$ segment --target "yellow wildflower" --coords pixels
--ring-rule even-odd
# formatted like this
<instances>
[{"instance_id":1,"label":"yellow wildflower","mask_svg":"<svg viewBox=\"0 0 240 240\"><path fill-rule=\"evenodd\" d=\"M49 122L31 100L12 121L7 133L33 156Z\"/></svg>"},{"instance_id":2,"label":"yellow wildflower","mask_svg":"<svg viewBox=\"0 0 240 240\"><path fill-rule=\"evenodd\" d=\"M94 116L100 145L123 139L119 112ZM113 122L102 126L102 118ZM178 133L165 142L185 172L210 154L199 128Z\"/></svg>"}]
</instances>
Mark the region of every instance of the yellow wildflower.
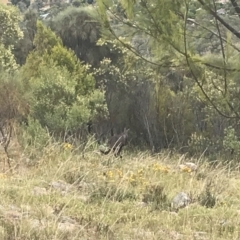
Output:
<instances>
[{"instance_id":1,"label":"yellow wildflower","mask_svg":"<svg viewBox=\"0 0 240 240\"><path fill-rule=\"evenodd\" d=\"M1 173L0 176L1 179L3 179L7 178L7 175L3 173Z\"/></svg>"},{"instance_id":2,"label":"yellow wildflower","mask_svg":"<svg viewBox=\"0 0 240 240\"><path fill-rule=\"evenodd\" d=\"M192 171L192 169L186 166L187 167L183 167L181 170L184 172L191 173Z\"/></svg>"},{"instance_id":3,"label":"yellow wildflower","mask_svg":"<svg viewBox=\"0 0 240 240\"><path fill-rule=\"evenodd\" d=\"M167 166L163 166L157 163L153 164L153 170L157 172L158 171L162 172L167 173L169 172L169 168Z\"/></svg>"},{"instance_id":4,"label":"yellow wildflower","mask_svg":"<svg viewBox=\"0 0 240 240\"><path fill-rule=\"evenodd\" d=\"M64 143L63 146L64 149L67 150L72 150L73 148L73 146L69 143Z\"/></svg>"},{"instance_id":5,"label":"yellow wildflower","mask_svg":"<svg viewBox=\"0 0 240 240\"><path fill-rule=\"evenodd\" d=\"M113 178L113 172L111 171L107 171L106 176L109 178Z\"/></svg>"}]
</instances>

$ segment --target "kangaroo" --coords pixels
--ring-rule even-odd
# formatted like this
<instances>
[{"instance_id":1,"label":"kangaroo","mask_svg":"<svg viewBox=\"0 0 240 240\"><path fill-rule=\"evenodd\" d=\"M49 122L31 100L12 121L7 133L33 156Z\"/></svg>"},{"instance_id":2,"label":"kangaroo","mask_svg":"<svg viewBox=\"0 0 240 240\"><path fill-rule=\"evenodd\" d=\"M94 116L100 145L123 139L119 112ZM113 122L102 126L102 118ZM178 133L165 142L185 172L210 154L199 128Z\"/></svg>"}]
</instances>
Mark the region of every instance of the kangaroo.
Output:
<instances>
[{"instance_id":1,"label":"kangaroo","mask_svg":"<svg viewBox=\"0 0 240 240\"><path fill-rule=\"evenodd\" d=\"M124 131L120 134L116 134L111 137L108 142L109 148L109 149L105 151L101 149L99 149L101 153L105 154L106 156L112 149L115 157L120 156L121 159L123 157L120 154L122 150L122 149L126 144L127 146L128 138L128 133L129 129L124 128Z\"/></svg>"}]
</instances>

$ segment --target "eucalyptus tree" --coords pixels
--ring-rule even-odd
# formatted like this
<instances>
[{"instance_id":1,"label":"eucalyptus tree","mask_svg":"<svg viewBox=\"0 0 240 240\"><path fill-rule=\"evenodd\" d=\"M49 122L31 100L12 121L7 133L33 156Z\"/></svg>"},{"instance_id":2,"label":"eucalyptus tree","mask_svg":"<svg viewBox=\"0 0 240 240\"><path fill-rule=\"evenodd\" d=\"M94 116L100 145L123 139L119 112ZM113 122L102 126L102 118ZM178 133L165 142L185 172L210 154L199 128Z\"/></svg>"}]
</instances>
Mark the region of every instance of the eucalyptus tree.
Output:
<instances>
[{"instance_id":1,"label":"eucalyptus tree","mask_svg":"<svg viewBox=\"0 0 240 240\"><path fill-rule=\"evenodd\" d=\"M79 61L73 51L64 47L61 39L41 22L37 22L37 32L34 39L34 50L29 53L26 63L21 67L21 81L24 83L25 91L31 95L31 102L29 106L31 114L43 127L47 127L51 133L58 135L64 134L66 130L74 133L90 120L94 120L99 117L107 115L107 110L105 104L104 92L100 89L96 89L94 76L89 71L89 66Z\"/></svg>"},{"instance_id":2,"label":"eucalyptus tree","mask_svg":"<svg viewBox=\"0 0 240 240\"><path fill-rule=\"evenodd\" d=\"M148 1L144 0L136 1L123 0L119 1L128 18L125 18L116 11L116 4L109 1L98 1L100 11L104 26L108 28L112 34L121 42L120 37L112 26L111 19L114 18L123 24L132 34L141 33L150 37L152 52L151 57L146 58L138 53L134 47L129 44L122 42L126 47L157 67L187 67L190 72L191 76L195 81L206 99L214 108L218 113L228 118L239 118L239 110L233 105L231 97L233 93L229 84L235 74L239 71L238 62L239 49L238 42L240 35L238 22L240 21L238 13L239 7L237 1L233 0L231 2L232 6L235 11L235 15L228 15L227 12L221 15L217 6L217 1L201 0L196 1L188 0L182 1L178 0L172 1L165 0L161 1L153 0ZM205 74L206 71L212 74L217 74L222 80L218 86L221 93L221 103L214 101L209 92L204 88ZM221 54L215 54L210 51L211 55L208 55L209 49L205 47L200 54L195 47L196 40L207 37L205 36L211 34L211 39L204 39L210 43L212 40L217 41L218 49ZM191 7L196 4L200 7L193 13ZM224 101L224 108L221 106Z\"/></svg>"},{"instance_id":3,"label":"eucalyptus tree","mask_svg":"<svg viewBox=\"0 0 240 240\"><path fill-rule=\"evenodd\" d=\"M23 33L23 38L18 41L15 45L13 51L15 57L18 64L23 65L26 61L27 56L32 49L34 48L33 43L34 37L36 33L36 25L38 17L38 15L37 11L30 9L29 9L24 13L22 21L20 22L20 26Z\"/></svg>"},{"instance_id":4,"label":"eucalyptus tree","mask_svg":"<svg viewBox=\"0 0 240 240\"><path fill-rule=\"evenodd\" d=\"M69 7L63 11L60 12L51 20L48 23L51 28L57 35L61 37L64 45L65 46L73 50L77 56L80 60L90 64L93 66L97 66L104 56L113 57L113 55L109 50L108 46L99 46L96 44L101 35L101 24L96 9L91 6L85 6L81 7Z\"/></svg>"},{"instance_id":5,"label":"eucalyptus tree","mask_svg":"<svg viewBox=\"0 0 240 240\"><path fill-rule=\"evenodd\" d=\"M191 104L194 110L193 112L197 127L195 131L208 131L208 137L215 135L223 136L224 129L230 124L235 127L239 125L240 113L239 95L240 97L239 79L240 75L239 56L240 47L239 43L240 33L240 9L238 1L234 0L221 4L216 0L186 0L182 1L178 0L171 1L165 0L122 0L120 1L98 0L98 7L103 26L108 30L109 34L119 41L124 47L133 53L139 58L151 65L157 76L161 74L163 79L167 79L170 72L179 73L183 76L178 80L183 82L184 89L188 92L185 96L191 96ZM147 39L148 51L140 51L133 42L134 37L137 39ZM162 97L159 97L162 81L156 81L156 97L160 102ZM124 34L125 39L121 38ZM211 124L211 130L208 128ZM174 79L175 83L178 79Z\"/></svg>"},{"instance_id":6,"label":"eucalyptus tree","mask_svg":"<svg viewBox=\"0 0 240 240\"><path fill-rule=\"evenodd\" d=\"M21 20L21 15L19 11L16 7L12 6L8 6L1 4L0 5L0 70L5 70L9 71L17 68L16 62L14 57L13 54L14 46L23 36L23 34L21 30L19 25Z\"/></svg>"}]
</instances>

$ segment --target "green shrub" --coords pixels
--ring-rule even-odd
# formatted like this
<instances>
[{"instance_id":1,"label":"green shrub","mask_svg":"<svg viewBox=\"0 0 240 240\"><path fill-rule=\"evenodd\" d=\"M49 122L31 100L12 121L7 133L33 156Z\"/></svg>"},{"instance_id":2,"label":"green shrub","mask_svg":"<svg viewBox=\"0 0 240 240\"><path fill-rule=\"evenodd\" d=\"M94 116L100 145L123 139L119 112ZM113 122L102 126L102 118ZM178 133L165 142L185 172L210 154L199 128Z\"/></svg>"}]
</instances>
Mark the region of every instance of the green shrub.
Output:
<instances>
[{"instance_id":1,"label":"green shrub","mask_svg":"<svg viewBox=\"0 0 240 240\"><path fill-rule=\"evenodd\" d=\"M143 195L143 202L147 203L151 203L154 210L161 209L168 209L169 205L170 207L170 203L168 200L167 196L164 191L164 187L159 185L153 185L146 187L145 191Z\"/></svg>"},{"instance_id":2,"label":"green shrub","mask_svg":"<svg viewBox=\"0 0 240 240\"><path fill-rule=\"evenodd\" d=\"M230 153L234 153L235 155L239 156L240 152L240 142L237 136L234 128L230 126L231 127L226 128L224 131L223 147L226 152L230 154Z\"/></svg>"},{"instance_id":3,"label":"green shrub","mask_svg":"<svg viewBox=\"0 0 240 240\"><path fill-rule=\"evenodd\" d=\"M26 91L31 92L31 98L30 106L31 116L39 121L42 126L47 127L50 132L59 135L68 131L74 132L91 119L92 120L100 116L106 116L108 113L105 101L105 93L100 89L95 89L95 80L92 74L88 70L88 66L83 64L78 60L73 51L67 49L62 45L62 41L48 28L41 23L37 22L37 33L34 42L36 48L33 52L29 54L26 64L22 69L23 77Z\"/></svg>"},{"instance_id":4,"label":"green shrub","mask_svg":"<svg viewBox=\"0 0 240 240\"><path fill-rule=\"evenodd\" d=\"M211 185L212 184L208 183L204 191L199 195L198 200L201 205L206 207L207 208L213 208L215 206L217 199L214 193L212 193Z\"/></svg>"}]
</instances>

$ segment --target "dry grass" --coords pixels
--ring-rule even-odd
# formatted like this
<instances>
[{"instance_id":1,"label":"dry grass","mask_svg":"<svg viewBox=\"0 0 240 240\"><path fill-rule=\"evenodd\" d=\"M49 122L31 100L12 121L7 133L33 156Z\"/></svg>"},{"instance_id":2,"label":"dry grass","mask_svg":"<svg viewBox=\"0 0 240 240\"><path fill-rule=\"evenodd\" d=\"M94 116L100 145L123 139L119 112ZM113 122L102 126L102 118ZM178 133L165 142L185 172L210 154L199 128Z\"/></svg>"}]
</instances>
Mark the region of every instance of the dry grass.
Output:
<instances>
[{"instance_id":1,"label":"dry grass","mask_svg":"<svg viewBox=\"0 0 240 240\"><path fill-rule=\"evenodd\" d=\"M110 156L101 156L91 151L85 153L85 158L80 154L71 150L69 145L52 144L44 149L42 156L36 165L31 167L24 166L30 161L27 157L15 158L14 162L18 164L13 174L0 173L0 239L111 239L225 239L238 239L240 234L240 180L238 171L234 171L227 166L218 166L214 168L205 162L198 161L199 169L195 174L187 171L179 171L177 167L180 161L185 160L185 156L176 154L171 156L165 152L152 157L148 152L133 153L129 155L125 152L123 160L117 160ZM189 206L176 212L171 211L170 204L173 197L181 191L188 193L194 201ZM203 206L204 199L211 197L214 201L214 206ZM206 194L206 188L210 182L209 195Z\"/></svg>"}]
</instances>

